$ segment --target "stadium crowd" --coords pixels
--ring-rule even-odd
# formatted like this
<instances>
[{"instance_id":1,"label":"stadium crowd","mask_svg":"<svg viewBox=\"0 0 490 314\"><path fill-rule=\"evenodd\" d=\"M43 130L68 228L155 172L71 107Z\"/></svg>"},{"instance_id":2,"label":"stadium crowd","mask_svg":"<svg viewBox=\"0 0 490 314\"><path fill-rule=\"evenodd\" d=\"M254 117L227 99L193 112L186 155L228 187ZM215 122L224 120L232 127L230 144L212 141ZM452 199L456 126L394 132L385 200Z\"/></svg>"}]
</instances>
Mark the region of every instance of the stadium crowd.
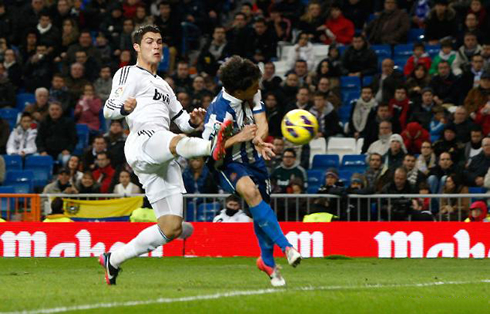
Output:
<instances>
[{"instance_id":1,"label":"stadium crowd","mask_svg":"<svg viewBox=\"0 0 490 314\"><path fill-rule=\"evenodd\" d=\"M25 5L23 1L0 0L0 110L12 108L20 111L13 124L0 119L0 153L25 157L35 154L52 156L56 163L54 180L37 191L47 193L140 193L142 188L124 158L125 121L103 121L100 113L112 87L112 76L118 68L135 63L131 35L138 26L152 22L160 28L164 41L164 58L158 72L171 86L185 109L206 108L221 88L216 73L223 60L234 54L251 59L263 68L261 88L269 124L270 141L274 143L277 157L267 163L271 176L273 193L320 193L344 196L350 194L468 193L469 188L490 188L490 20L484 0L346 0L342 1L258 0L250 2L185 0L181 1L109 0L33 0ZM308 184L312 158L309 146L295 147L282 139L280 125L285 112L297 108L308 110L317 117L320 127L318 138L328 140L335 137L363 139L361 151L366 157L366 170L341 179L338 168L323 168L322 182L314 191ZM422 198L390 204L397 219L433 219L432 213L455 221L458 210L468 217L469 202L448 199L430 203ZM188 193L213 193L220 192L202 158L188 161L182 160L184 181ZM88 125L90 144L77 152L77 124ZM318 211L337 212L337 203L344 199L318 199L314 202ZM24 107L17 96L26 93L34 94L34 101ZM284 75L276 75L277 66L282 62L288 67ZM5 162L0 157L0 182L5 178ZM315 47L328 45L328 53L319 56ZM359 203L365 213L371 210L369 201ZM341 203L347 213L349 206Z\"/></svg>"}]
</instances>

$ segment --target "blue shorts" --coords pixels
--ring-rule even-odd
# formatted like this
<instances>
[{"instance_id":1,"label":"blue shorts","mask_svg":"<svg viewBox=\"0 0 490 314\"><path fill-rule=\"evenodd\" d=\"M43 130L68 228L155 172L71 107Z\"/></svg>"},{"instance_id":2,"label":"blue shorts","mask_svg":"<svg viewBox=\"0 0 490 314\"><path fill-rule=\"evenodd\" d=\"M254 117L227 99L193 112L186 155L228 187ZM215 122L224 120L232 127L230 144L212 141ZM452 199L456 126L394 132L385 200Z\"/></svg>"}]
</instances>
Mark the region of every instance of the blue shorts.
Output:
<instances>
[{"instance_id":1,"label":"blue shorts","mask_svg":"<svg viewBox=\"0 0 490 314\"><path fill-rule=\"evenodd\" d=\"M219 181L222 188L226 191L230 193L236 193L236 185L240 178L247 176L251 178L258 188L264 201L269 203L270 199L271 186L267 169L265 166L261 167L261 166L248 165L236 162L232 162L224 166L222 170L218 170L219 176Z\"/></svg>"}]
</instances>

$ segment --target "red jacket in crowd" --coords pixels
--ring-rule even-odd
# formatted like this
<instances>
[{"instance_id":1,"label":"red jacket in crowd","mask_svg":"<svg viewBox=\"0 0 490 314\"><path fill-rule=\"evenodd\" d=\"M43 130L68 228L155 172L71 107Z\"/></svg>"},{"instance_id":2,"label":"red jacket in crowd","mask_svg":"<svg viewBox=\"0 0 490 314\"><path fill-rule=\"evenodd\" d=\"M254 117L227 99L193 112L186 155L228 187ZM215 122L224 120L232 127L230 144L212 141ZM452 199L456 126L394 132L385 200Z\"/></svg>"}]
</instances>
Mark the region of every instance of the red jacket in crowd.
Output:
<instances>
[{"instance_id":1,"label":"red jacket in crowd","mask_svg":"<svg viewBox=\"0 0 490 314\"><path fill-rule=\"evenodd\" d=\"M109 165L103 168L99 168L94 171L93 174L95 180L100 183L101 187L100 192L103 193L109 193L109 189L115 172L114 168L109 164Z\"/></svg>"},{"instance_id":2,"label":"red jacket in crowd","mask_svg":"<svg viewBox=\"0 0 490 314\"><path fill-rule=\"evenodd\" d=\"M351 43L355 32L354 24L346 18L342 14L336 19L329 18L326 23L327 28L336 36L335 41L337 43L346 45ZM325 44L331 44L332 41L327 35L324 41Z\"/></svg>"},{"instance_id":3,"label":"red jacket in crowd","mask_svg":"<svg viewBox=\"0 0 490 314\"><path fill-rule=\"evenodd\" d=\"M422 64L426 69L428 72L431 67L431 59L428 54L424 53L417 61L413 55L407 60L407 61L404 68L404 74L407 78L413 72L415 68L418 64Z\"/></svg>"},{"instance_id":4,"label":"red jacket in crowd","mask_svg":"<svg viewBox=\"0 0 490 314\"><path fill-rule=\"evenodd\" d=\"M405 145L409 153L414 154L420 154L421 150L422 143L425 141L430 141L430 136L429 132L422 127L418 122L412 122L407 124L407 128L403 131L401 135L403 139Z\"/></svg>"}]
</instances>

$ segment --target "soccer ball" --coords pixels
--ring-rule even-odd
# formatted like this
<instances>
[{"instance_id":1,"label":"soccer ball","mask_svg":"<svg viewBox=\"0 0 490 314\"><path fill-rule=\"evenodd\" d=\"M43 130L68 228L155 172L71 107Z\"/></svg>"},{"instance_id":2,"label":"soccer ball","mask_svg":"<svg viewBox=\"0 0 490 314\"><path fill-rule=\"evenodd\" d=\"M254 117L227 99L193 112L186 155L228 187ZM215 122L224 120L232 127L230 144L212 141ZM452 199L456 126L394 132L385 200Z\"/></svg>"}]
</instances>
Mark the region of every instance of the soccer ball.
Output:
<instances>
[{"instance_id":1,"label":"soccer ball","mask_svg":"<svg viewBox=\"0 0 490 314\"><path fill-rule=\"evenodd\" d=\"M289 141L294 144L301 145L307 144L309 142L315 137L318 131L318 122L315 116L309 112L305 110L300 109L296 109L288 112L283 119L281 124L281 128L283 136Z\"/></svg>"}]
</instances>

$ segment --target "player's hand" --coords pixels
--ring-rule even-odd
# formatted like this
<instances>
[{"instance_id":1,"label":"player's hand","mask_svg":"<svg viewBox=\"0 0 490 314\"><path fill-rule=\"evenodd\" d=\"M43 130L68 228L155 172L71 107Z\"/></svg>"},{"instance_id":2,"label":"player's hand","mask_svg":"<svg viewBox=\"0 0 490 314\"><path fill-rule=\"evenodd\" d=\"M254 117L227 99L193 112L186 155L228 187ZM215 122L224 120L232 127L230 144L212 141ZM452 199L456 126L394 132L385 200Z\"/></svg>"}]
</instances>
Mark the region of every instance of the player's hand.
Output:
<instances>
[{"instance_id":1,"label":"player's hand","mask_svg":"<svg viewBox=\"0 0 490 314\"><path fill-rule=\"evenodd\" d=\"M124 110L129 113L130 113L136 108L137 102L135 98L131 97L129 97L124 103Z\"/></svg>"},{"instance_id":2,"label":"player's hand","mask_svg":"<svg viewBox=\"0 0 490 314\"><path fill-rule=\"evenodd\" d=\"M198 125L200 126L204 121L205 116L206 114L206 110L203 108L195 108L190 114L190 120L193 125Z\"/></svg>"},{"instance_id":3,"label":"player's hand","mask_svg":"<svg viewBox=\"0 0 490 314\"><path fill-rule=\"evenodd\" d=\"M252 142L259 153L260 154L261 154L265 161L266 160L271 160L271 158L276 156L273 150L274 149L274 145L270 143L266 143L261 139L263 138L255 137Z\"/></svg>"},{"instance_id":4,"label":"player's hand","mask_svg":"<svg viewBox=\"0 0 490 314\"><path fill-rule=\"evenodd\" d=\"M244 125L246 126L238 133L239 137L240 135L239 142L245 142L253 140L255 138L258 128L256 125L252 124L248 125Z\"/></svg>"}]
</instances>

